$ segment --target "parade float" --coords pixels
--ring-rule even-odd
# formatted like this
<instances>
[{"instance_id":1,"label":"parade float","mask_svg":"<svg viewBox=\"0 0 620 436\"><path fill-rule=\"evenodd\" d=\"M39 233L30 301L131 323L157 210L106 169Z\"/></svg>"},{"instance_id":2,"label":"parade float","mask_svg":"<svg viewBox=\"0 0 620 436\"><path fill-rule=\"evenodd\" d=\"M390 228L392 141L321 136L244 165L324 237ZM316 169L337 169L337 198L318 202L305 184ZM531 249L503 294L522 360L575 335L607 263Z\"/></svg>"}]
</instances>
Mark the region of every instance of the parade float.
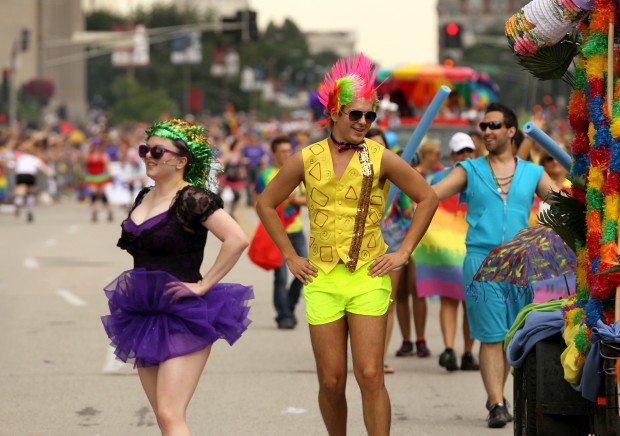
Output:
<instances>
[{"instance_id":1,"label":"parade float","mask_svg":"<svg viewBox=\"0 0 620 436\"><path fill-rule=\"evenodd\" d=\"M464 111L470 108L481 110L490 103L499 100L499 87L490 77L487 73L476 71L472 67L430 64L411 64L393 68L382 68L378 71L377 80L382 85L378 88L379 98L389 96L390 100L398 104L400 112L404 118L410 117L414 118L427 108L441 86L445 86L456 92L458 96L458 104ZM442 121L442 115L438 114L435 121Z\"/></svg>"},{"instance_id":2,"label":"parade float","mask_svg":"<svg viewBox=\"0 0 620 436\"><path fill-rule=\"evenodd\" d=\"M560 332L536 341L515 367L514 388L515 435L615 435L620 434L618 401L620 341L620 268L618 255L620 204L620 82L618 78L620 63L618 21L619 5L617 0L533 0L506 21L506 34L519 64L541 80L563 79L573 86L567 115L575 137L571 145L572 157L565 166L570 167L571 193L558 192L548 199L552 209L538 217L542 223L553 228L575 253L577 261L576 292L564 300L559 301L554 309L560 314ZM543 147L561 157L552 141L527 126L525 131L537 139ZM507 342L507 356L514 343L514 338ZM542 330L542 322L533 327Z\"/></svg>"}]
</instances>

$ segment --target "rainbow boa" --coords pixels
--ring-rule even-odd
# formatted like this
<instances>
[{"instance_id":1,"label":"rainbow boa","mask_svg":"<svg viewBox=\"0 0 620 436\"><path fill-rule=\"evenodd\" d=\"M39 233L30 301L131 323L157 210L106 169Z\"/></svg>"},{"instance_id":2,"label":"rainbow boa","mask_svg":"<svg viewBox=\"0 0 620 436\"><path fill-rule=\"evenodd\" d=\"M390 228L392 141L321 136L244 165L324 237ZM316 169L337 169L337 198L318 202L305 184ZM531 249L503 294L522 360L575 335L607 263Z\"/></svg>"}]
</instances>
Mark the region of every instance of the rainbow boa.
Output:
<instances>
[{"instance_id":1,"label":"rainbow boa","mask_svg":"<svg viewBox=\"0 0 620 436\"><path fill-rule=\"evenodd\" d=\"M578 241L577 260L576 294L570 297L563 310L567 330L575 331L574 339L568 345L577 351L573 356L576 362L565 362L565 367L576 364L581 369L585 355L590 349L591 330L599 319L607 324L614 323L613 299L620 277L618 273L596 275L617 263L618 247L617 247L620 192L620 102L614 101L612 114L608 113L607 98L617 98L620 90L616 82L615 96L605 95L607 75L607 35L610 22L614 22L617 5L616 0L595 0L592 16L582 26L582 43L575 75L575 84L569 104L569 121L575 134L572 146L573 154L572 179L585 181L586 190L574 185L572 193L574 197L586 205L587 232L585 241Z\"/></svg>"}]
</instances>

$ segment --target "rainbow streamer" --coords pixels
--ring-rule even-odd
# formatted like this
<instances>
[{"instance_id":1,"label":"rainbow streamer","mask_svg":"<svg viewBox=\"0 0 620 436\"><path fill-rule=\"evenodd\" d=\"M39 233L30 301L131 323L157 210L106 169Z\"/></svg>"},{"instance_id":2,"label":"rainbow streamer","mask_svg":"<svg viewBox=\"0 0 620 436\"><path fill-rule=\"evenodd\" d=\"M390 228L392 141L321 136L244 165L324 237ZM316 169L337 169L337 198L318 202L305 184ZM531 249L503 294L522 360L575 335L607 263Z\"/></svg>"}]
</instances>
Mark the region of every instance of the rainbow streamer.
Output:
<instances>
[{"instance_id":1,"label":"rainbow streamer","mask_svg":"<svg viewBox=\"0 0 620 436\"><path fill-rule=\"evenodd\" d=\"M617 5L615 0L595 0L592 16L582 35L583 41L575 74L575 84L569 105L569 121L575 133L573 144L573 164L571 170L571 179L586 181L584 190L575 183L572 195L586 205L587 232L585 241L577 241L577 260L576 295L570 298L564 310L566 328L579 327L574 339L575 348L584 356L590 349L591 328L600 320L613 322L609 306L619 280L618 274L596 275L611 266L612 253L617 253L617 224L619 212L620 170L620 115L620 105L614 104L612 114L606 112L607 99L613 99L614 95L605 95L607 80L615 80L606 74L608 48L607 35L610 23L614 23Z\"/></svg>"}]
</instances>

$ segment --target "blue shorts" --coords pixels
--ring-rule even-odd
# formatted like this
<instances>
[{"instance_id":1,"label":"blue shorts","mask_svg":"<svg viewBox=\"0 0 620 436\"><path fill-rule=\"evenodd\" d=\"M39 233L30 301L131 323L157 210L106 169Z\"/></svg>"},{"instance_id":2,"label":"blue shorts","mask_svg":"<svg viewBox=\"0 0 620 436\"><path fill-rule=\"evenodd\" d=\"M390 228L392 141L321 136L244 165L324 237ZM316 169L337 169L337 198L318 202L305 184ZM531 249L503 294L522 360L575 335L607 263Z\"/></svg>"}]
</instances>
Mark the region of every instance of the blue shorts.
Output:
<instances>
[{"instance_id":1,"label":"blue shorts","mask_svg":"<svg viewBox=\"0 0 620 436\"><path fill-rule=\"evenodd\" d=\"M503 342L517 315L522 308L532 302L532 294L528 291L511 284L496 282L476 282L472 284L473 278L485 258L485 255L467 254L465 258L463 271L465 291L465 301L470 328L471 337L478 340L482 343L492 343Z\"/></svg>"}]
</instances>

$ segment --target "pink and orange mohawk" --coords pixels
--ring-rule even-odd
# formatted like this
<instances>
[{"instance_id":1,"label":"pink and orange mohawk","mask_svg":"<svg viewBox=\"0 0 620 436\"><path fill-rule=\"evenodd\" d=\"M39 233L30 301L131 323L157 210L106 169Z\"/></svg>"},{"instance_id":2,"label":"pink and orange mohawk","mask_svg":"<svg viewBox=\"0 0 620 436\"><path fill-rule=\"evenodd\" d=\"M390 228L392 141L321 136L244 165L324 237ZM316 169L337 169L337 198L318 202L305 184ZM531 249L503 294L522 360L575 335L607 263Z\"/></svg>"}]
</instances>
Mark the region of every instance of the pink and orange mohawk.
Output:
<instances>
[{"instance_id":1,"label":"pink and orange mohawk","mask_svg":"<svg viewBox=\"0 0 620 436\"><path fill-rule=\"evenodd\" d=\"M349 105L354 99L373 100L375 105L378 104L375 83L377 72L377 68L373 66L372 62L361 53L358 53L352 60L349 56L345 59L341 59L332 66L331 73L326 73L323 83L319 86L318 98L325 108L324 113L329 116L332 111L340 112L343 106ZM318 123L327 125L329 123L329 119L324 119Z\"/></svg>"}]
</instances>

